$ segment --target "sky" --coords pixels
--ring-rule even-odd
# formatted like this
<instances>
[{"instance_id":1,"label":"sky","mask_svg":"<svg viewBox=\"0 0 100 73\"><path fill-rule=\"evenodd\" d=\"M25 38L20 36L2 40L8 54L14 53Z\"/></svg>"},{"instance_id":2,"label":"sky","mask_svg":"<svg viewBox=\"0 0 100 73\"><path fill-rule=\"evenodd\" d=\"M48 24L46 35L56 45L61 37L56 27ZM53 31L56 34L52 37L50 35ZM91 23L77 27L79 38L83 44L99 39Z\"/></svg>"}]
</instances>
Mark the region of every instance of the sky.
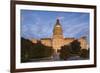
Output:
<instances>
[{"instance_id":1,"label":"sky","mask_svg":"<svg viewBox=\"0 0 100 73\"><path fill-rule=\"evenodd\" d=\"M31 39L33 38L37 39L46 38L51 38L53 34L53 30L55 23L56 25L56 20L59 19L60 21L61 27L62 25L63 34L65 38L70 37L79 38L83 36L84 36L88 37L86 38L89 39L89 20L90 18L89 13L77 12L64 12L56 11L58 12L54 11L47 11L31 10L21 10L21 18L20 16L21 20L21 37L23 37L27 39Z\"/></svg>"}]
</instances>

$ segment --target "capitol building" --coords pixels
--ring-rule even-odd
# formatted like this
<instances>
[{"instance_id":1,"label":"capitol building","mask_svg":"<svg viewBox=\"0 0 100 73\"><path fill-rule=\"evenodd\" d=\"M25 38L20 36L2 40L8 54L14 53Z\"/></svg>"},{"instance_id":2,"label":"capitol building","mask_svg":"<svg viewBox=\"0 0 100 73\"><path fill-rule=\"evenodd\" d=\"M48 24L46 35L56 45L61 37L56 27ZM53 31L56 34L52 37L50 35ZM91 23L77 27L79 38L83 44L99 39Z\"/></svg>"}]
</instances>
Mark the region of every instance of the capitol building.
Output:
<instances>
[{"instance_id":1,"label":"capitol building","mask_svg":"<svg viewBox=\"0 0 100 73\"><path fill-rule=\"evenodd\" d=\"M80 42L81 49L88 49L88 44L86 38L87 37L81 37L77 39L77 38L64 37L63 32L63 30L61 29L63 29L60 23L60 21L61 20L57 19L53 30L52 31L53 34L51 38L42 38L38 41L41 41L41 43L47 46L53 47L53 48L57 53L57 50L61 49L61 46L68 45L72 42L72 41L77 40ZM31 38L32 43L37 43L38 40L37 40L33 38L32 40Z\"/></svg>"}]
</instances>

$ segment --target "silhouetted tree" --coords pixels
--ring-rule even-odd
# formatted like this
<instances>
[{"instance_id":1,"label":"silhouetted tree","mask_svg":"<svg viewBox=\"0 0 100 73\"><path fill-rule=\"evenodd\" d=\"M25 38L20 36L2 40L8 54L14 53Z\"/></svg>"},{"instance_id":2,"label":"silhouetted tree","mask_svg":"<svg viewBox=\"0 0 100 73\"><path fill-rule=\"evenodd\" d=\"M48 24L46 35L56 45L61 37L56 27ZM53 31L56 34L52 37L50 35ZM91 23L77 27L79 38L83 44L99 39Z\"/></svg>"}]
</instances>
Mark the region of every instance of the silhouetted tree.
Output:
<instances>
[{"instance_id":1,"label":"silhouetted tree","mask_svg":"<svg viewBox=\"0 0 100 73\"><path fill-rule=\"evenodd\" d=\"M21 61L24 62L30 59L31 57L30 53L31 54L32 47L34 44L30 41L27 39L21 38Z\"/></svg>"},{"instance_id":2,"label":"silhouetted tree","mask_svg":"<svg viewBox=\"0 0 100 73\"><path fill-rule=\"evenodd\" d=\"M70 43L71 49L71 53L74 54L79 54L80 53L81 45L80 47L80 42L77 40L75 40Z\"/></svg>"},{"instance_id":3,"label":"silhouetted tree","mask_svg":"<svg viewBox=\"0 0 100 73\"><path fill-rule=\"evenodd\" d=\"M71 46L69 45L66 45L62 46L59 52L60 52L59 57L60 55L60 59L65 60L70 57L71 51Z\"/></svg>"},{"instance_id":4,"label":"silhouetted tree","mask_svg":"<svg viewBox=\"0 0 100 73\"><path fill-rule=\"evenodd\" d=\"M52 55L54 51L52 48L53 47L49 47L44 45L39 41L37 43L33 48L33 58L39 58L48 57Z\"/></svg>"},{"instance_id":5,"label":"silhouetted tree","mask_svg":"<svg viewBox=\"0 0 100 73\"><path fill-rule=\"evenodd\" d=\"M47 46L43 45L39 40L37 43L33 43L29 40L27 39L21 38L21 62L26 62L33 58L36 59L47 57L51 57L49 56L53 55L54 49L53 51L52 47Z\"/></svg>"},{"instance_id":6,"label":"silhouetted tree","mask_svg":"<svg viewBox=\"0 0 100 73\"><path fill-rule=\"evenodd\" d=\"M81 49L81 52L80 57L85 58L89 58L89 50L85 49Z\"/></svg>"}]
</instances>

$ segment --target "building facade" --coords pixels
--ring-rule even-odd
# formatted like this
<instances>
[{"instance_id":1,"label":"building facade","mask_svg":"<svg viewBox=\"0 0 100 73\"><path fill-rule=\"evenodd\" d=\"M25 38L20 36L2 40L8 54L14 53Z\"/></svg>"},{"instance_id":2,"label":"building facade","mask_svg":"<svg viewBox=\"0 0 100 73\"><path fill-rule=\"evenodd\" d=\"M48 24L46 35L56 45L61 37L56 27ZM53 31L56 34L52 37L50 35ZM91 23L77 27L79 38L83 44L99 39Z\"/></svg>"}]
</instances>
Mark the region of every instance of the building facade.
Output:
<instances>
[{"instance_id":1,"label":"building facade","mask_svg":"<svg viewBox=\"0 0 100 73\"><path fill-rule=\"evenodd\" d=\"M88 49L88 47L86 46L88 46L87 42L86 37L82 37L78 39L74 38L69 38L71 37L67 38L64 38L63 33L62 27L58 18L57 20L53 30L53 34L52 38L42 38L40 39L41 43L47 46L49 46L53 47L53 49L57 52L58 49L61 49L61 46L68 45L72 42L72 41L77 40L80 42L81 48L82 49ZM35 39L30 40L34 43L37 43L37 40Z\"/></svg>"}]
</instances>

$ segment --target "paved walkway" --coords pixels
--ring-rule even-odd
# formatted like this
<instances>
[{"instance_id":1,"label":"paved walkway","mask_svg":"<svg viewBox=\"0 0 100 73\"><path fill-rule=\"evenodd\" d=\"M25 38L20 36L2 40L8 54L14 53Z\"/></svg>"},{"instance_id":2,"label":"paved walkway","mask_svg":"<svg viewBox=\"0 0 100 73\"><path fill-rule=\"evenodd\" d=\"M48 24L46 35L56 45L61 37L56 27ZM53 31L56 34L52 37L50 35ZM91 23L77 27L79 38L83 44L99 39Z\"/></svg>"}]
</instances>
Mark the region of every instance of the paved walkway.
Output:
<instances>
[{"instance_id":1,"label":"paved walkway","mask_svg":"<svg viewBox=\"0 0 100 73\"><path fill-rule=\"evenodd\" d=\"M55 61L60 60L59 53L57 53L53 55L53 59L54 61L57 60Z\"/></svg>"}]
</instances>

